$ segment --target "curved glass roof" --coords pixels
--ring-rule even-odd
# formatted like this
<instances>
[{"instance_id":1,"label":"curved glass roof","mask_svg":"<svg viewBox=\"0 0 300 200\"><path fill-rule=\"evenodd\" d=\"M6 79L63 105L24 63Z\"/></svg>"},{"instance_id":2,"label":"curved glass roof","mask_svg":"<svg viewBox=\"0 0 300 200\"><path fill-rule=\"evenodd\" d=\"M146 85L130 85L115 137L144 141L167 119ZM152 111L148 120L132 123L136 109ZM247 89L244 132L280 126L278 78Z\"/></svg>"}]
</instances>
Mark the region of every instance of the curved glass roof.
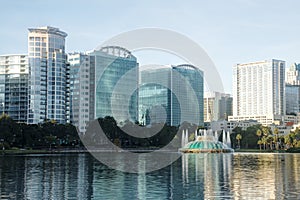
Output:
<instances>
[{"instance_id":1,"label":"curved glass roof","mask_svg":"<svg viewBox=\"0 0 300 200\"><path fill-rule=\"evenodd\" d=\"M222 144L224 143L217 141L219 142L211 141L195 141L191 142L187 144L186 144L184 148L187 149L230 149L226 146L228 145Z\"/></svg>"}]
</instances>

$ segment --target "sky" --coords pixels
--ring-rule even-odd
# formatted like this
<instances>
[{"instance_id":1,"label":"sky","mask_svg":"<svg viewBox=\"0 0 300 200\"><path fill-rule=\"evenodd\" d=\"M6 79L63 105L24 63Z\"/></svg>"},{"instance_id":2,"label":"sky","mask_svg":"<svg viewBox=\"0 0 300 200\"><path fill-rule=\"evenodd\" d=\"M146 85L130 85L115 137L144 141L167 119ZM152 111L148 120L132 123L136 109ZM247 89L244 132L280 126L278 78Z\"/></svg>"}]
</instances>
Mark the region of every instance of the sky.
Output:
<instances>
[{"instance_id":1,"label":"sky","mask_svg":"<svg viewBox=\"0 0 300 200\"><path fill-rule=\"evenodd\" d=\"M300 1L292 0L230 0L226 1L222 0L189 0L185 1L173 0L154 0L150 1L142 0L133 0L123 1L109 0L61 1L56 0L46 1L34 0L22 1L12 0L8 1L0 0L1 11L0 16L1 23L0 36L0 55L4 54L27 53L27 36L29 27L52 26L57 27L68 33L66 41L66 52L80 51L84 52L95 48L106 40L120 33L140 28L153 27L171 30L185 35L200 45L214 62L221 76L226 93L231 93L232 87L232 67L236 64L275 58L285 60L288 68L293 62L300 63ZM181 60L177 57L159 52L137 52L136 56L140 64L180 64Z\"/></svg>"}]
</instances>

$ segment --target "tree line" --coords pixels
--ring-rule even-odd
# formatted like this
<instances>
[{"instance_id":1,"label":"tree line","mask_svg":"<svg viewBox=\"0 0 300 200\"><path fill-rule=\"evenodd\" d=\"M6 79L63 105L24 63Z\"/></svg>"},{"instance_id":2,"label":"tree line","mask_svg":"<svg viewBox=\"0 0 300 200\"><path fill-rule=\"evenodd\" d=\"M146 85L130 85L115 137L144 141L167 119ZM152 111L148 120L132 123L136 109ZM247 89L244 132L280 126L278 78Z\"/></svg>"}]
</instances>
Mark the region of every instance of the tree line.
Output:
<instances>
[{"instance_id":1,"label":"tree line","mask_svg":"<svg viewBox=\"0 0 300 200\"><path fill-rule=\"evenodd\" d=\"M33 124L17 123L7 115L2 115L0 118L0 149L9 149L15 147L15 148L38 149L51 148L68 147L76 147L80 146L80 139L76 129L73 125L69 124L59 124L52 120L47 120L43 123L37 124Z\"/></svg>"},{"instance_id":2,"label":"tree line","mask_svg":"<svg viewBox=\"0 0 300 200\"><path fill-rule=\"evenodd\" d=\"M234 148L240 148L253 149L258 148L261 150L284 150L291 149L300 148L300 131L298 127L296 130L284 135L279 133L278 127L272 131L270 127L259 125L253 125L244 130L243 131L241 127L237 127L233 129L233 133L231 135L231 140Z\"/></svg>"}]
</instances>

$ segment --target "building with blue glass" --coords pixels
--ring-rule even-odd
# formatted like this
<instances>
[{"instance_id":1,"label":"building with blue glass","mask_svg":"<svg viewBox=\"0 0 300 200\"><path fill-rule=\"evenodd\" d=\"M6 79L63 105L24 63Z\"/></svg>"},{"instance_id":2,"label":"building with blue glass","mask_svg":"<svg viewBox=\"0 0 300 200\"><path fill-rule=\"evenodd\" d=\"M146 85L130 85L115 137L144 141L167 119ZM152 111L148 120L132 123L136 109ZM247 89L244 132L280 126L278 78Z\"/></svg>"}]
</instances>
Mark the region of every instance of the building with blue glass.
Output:
<instances>
[{"instance_id":1,"label":"building with blue glass","mask_svg":"<svg viewBox=\"0 0 300 200\"><path fill-rule=\"evenodd\" d=\"M203 125L203 71L191 65L185 64L184 65L172 66L164 66L141 69L140 75L139 98L139 121L141 124L148 125L152 123L166 123L173 126L177 126L185 122L191 123L199 125Z\"/></svg>"},{"instance_id":2,"label":"building with blue glass","mask_svg":"<svg viewBox=\"0 0 300 200\"><path fill-rule=\"evenodd\" d=\"M137 92L139 76L137 59L127 50L121 47L115 46L109 46L87 53L94 61L95 96L93 104L94 104L94 118L110 116L114 117L117 122L123 122L127 120L133 121L137 121L138 117L138 90Z\"/></svg>"},{"instance_id":3,"label":"building with blue glass","mask_svg":"<svg viewBox=\"0 0 300 200\"><path fill-rule=\"evenodd\" d=\"M49 119L57 121L59 123L66 123L67 115L66 110L68 110L66 105L67 99L67 72L65 48L65 39L67 35L65 32L61 31L57 28L46 26L48 27L33 28L29 28L28 41L29 76L29 93L28 116L28 123L33 124L41 123L45 120Z\"/></svg>"}]
</instances>

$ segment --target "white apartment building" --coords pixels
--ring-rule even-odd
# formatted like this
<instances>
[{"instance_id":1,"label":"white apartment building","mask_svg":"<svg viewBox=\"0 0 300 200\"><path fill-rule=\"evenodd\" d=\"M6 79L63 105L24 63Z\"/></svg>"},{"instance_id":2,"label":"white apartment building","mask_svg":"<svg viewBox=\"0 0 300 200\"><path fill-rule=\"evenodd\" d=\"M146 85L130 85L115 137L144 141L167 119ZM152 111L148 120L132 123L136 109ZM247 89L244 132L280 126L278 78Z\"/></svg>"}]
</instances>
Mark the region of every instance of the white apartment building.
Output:
<instances>
[{"instance_id":1,"label":"white apartment building","mask_svg":"<svg viewBox=\"0 0 300 200\"><path fill-rule=\"evenodd\" d=\"M285 113L285 94L284 90L285 82L285 61L272 59L263 61L239 64L233 67L233 116L229 116L229 121L240 121L253 119L264 125L275 123L279 123L283 120Z\"/></svg>"},{"instance_id":2,"label":"white apartment building","mask_svg":"<svg viewBox=\"0 0 300 200\"><path fill-rule=\"evenodd\" d=\"M51 119L55 120L59 123L66 123L68 114L67 110L69 109L66 103L67 95L67 72L65 48L65 39L68 35L57 28L46 26L47 27L29 28L28 39L28 51L29 73L29 93L28 116L28 123L33 124L40 123L47 119Z\"/></svg>"}]
</instances>

